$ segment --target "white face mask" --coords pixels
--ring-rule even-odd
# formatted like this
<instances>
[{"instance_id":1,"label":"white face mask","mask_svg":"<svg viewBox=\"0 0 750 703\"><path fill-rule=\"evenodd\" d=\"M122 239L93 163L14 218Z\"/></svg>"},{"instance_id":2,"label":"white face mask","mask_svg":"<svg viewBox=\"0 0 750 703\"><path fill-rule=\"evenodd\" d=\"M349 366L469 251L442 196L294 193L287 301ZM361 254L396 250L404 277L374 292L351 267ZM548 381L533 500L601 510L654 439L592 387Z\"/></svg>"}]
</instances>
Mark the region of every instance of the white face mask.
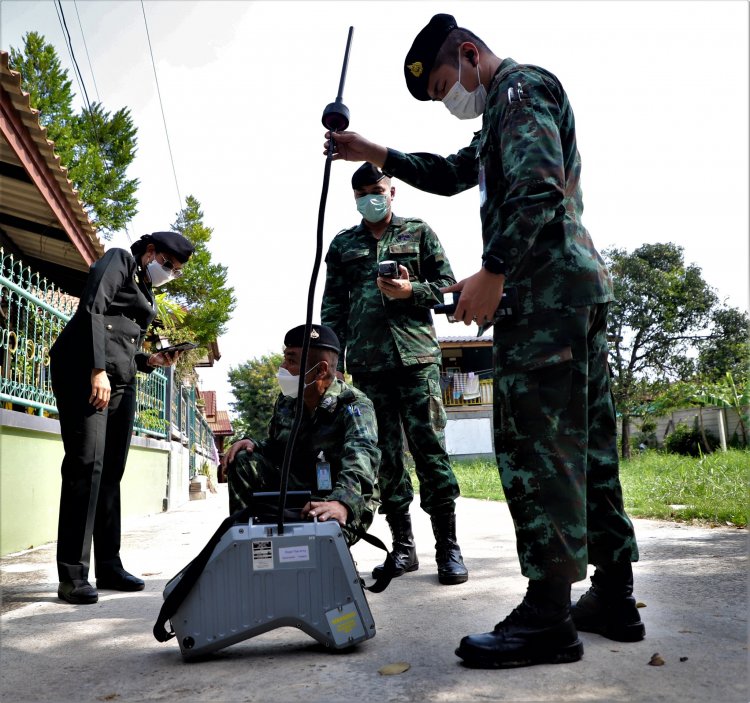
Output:
<instances>
[{"instance_id":1,"label":"white face mask","mask_svg":"<svg viewBox=\"0 0 750 703\"><path fill-rule=\"evenodd\" d=\"M477 64L477 75L479 80L479 84L475 90L470 93L461 83L461 60L459 54L459 75L458 80L451 89L444 97L442 101L451 114L459 119L471 119L483 114L485 108L487 95L486 90L481 82L479 70L479 64Z\"/></svg>"},{"instance_id":2,"label":"white face mask","mask_svg":"<svg viewBox=\"0 0 750 703\"><path fill-rule=\"evenodd\" d=\"M147 266L147 271L153 287L157 287L165 284L174 278L172 271L166 269L156 260L152 260Z\"/></svg>"},{"instance_id":3,"label":"white face mask","mask_svg":"<svg viewBox=\"0 0 750 703\"><path fill-rule=\"evenodd\" d=\"M292 399L297 398L299 387L299 375L293 375L286 369L282 367L277 371L277 381L283 395ZM305 376L315 369L320 364L317 364L306 372ZM315 382L303 385L305 389Z\"/></svg>"}]
</instances>

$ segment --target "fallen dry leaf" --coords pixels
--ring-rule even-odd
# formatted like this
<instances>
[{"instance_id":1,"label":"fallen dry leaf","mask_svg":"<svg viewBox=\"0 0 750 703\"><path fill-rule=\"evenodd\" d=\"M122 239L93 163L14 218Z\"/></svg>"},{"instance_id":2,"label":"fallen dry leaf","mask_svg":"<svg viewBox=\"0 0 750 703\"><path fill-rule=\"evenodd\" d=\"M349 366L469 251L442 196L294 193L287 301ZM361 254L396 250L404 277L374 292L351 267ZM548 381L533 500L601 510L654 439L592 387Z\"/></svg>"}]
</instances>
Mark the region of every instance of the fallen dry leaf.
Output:
<instances>
[{"instance_id":1,"label":"fallen dry leaf","mask_svg":"<svg viewBox=\"0 0 750 703\"><path fill-rule=\"evenodd\" d=\"M388 664L379 669L378 672L382 675L397 675L405 672L410 669L410 664L405 662L398 662L394 663Z\"/></svg>"},{"instance_id":2,"label":"fallen dry leaf","mask_svg":"<svg viewBox=\"0 0 750 703\"><path fill-rule=\"evenodd\" d=\"M663 666L665 663L664 659L658 653L654 653L651 658L648 664L652 666Z\"/></svg>"},{"instance_id":3,"label":"fallen dry leaf","mask_svg":"<svg viewBox=\"0 0 750 703\"><path fill-rule=\"evenodd\" d=\"M637 602L636 603L636 608L645 608L647 607L646 604L640 601L639 601Z\"/></svg>"}]
</instances>

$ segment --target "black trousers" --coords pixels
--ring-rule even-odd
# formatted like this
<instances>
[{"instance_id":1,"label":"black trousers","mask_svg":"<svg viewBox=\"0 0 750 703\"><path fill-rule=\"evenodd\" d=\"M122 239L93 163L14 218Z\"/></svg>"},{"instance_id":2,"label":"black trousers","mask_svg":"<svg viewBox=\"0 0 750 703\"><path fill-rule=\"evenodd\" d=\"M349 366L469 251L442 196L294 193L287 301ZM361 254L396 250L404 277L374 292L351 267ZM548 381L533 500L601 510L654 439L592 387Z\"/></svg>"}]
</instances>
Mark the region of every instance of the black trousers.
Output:
<instances>
[{"instance_id":1,"label":"black trousers","mask_svg":"<svg viewBox=\"0 0 750 703\"><path fill-rule=\"evenodd\" d=\"M83 372L73 371L60 360L53 360L51 371L53 391L56 397L65 455L61 467L62 481L57 544L57 566L60 580L88 579L92 539L97 573L113 567L122 566L119 555L121 538L120 482L124 472L131 438L136 407L135 383L117 384L110 378L112 388L109 406L98 411L88 402L91 392L90 370Z\"/></svg>"}]
</instances>

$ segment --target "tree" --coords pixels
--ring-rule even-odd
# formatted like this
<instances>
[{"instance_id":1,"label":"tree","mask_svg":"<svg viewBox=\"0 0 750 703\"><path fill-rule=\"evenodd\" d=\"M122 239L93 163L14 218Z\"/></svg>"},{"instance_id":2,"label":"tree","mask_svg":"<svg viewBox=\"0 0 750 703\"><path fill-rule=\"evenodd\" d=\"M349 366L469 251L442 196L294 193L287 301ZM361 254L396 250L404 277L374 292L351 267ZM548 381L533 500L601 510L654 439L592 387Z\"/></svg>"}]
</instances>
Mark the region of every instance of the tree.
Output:
<instances>
[{"instance_id":1,"label":"tree","mask_svg":"<svg viewBox=\"0 0 750 703\"><path fill-rule=\"evenodd\" d=\"M186 199L186 207L178 213L177 220L172 226L173 230L181 233L193 243L195 250L181 277L170 282L166 287L167 293L187 311L182 324L182 332L186 337L177 341L194 341L204 347L218 339L226 330L226 326L236 305L233 287L227 285L227 267L213 263L207 246L214 230L203 223L204 214L201 210L199 201L190 194Z\"/></svg>"},{"instance_id":2,"label":"tree","mask_svg":"<svg viewBox=\"0 0 750 703\"><path fill-rule=\"evenodd\" d=\"M10 48L10 63L12 68L20 72L23 90L29 93L31 106L40 111L39 119L68 173L93 223L105 238L110 238L113 232L122 228L137 212L137 179L128 179L125 172L135 157L137 130L126 107L111 115L98 103L93 103L77 115L72 108L74 95L67 70L62 68L54 47L36 32L28 32L24 37L23 49Z\"/></svg>"},{"instance_id":3,"label":"tree","mask_svg":"<svg viewBox=\"0 0 750 703\"><path fill-rule=\"evenodd\" d=\"M279 393L279 387L276 378L277 371L283 360L283 354L275 353L256 358L229 370L229 379L236 402L231 403L232 408L238 415L237 419L232 421L236 431L234 437L239 438L245 435L260 439L266 436L268 424L272 415L273 407Z\"/></svg>"},{"instance_id":4,"label":"tree","mask_svg":"<svg viewBox=\"0 0 750 703\"><path fill-rule=\"evenodd\" d=\"M58 154L69 153L73 147L72 125L74 120L72 83L69 79L67 70L63 69L53 46L46 43L43 36L35 32L29 32L24 37L24 51L11 47L9 57L10 66L21 74L22 89L29 93L30 105L39 111L39 121L42 127L46 128L48 138L54 142Z\"/></svg>"},{"instance_id":5,"label":"tree","mask_svg":"<svg viewBox=\"0 0 750 703\"><path fill-rule=\"evenodd\" d=\"M137 197L138 179L127 179L126 170L135 158L137 130L128 109L122 108L112 115L104 110L100 103L92 103L90 111L86 109L73 120L74 147L69 162L70 175L79 191L79 195L96 227L108 237L132 219L137 212Z\"/></svg>"},{"instance_id":6,"label":"tree","mask_svg":"<svg viewBox=\"0 0 750 703\"><path fill-rule=\"evenodd\" d=\"M684 264L682 247L672 243L659 244L644 244L632 253L613 248L603 252L613 276L616 302L611 305L609 338L611 363L614 375L613 391L622 422L622 455L630 458L629 420L660 390L673 381L687 379L693 376L696 364L690 353L704 337L717 301L717 296L704 280L698 267Z\"/></svg>"},{"instance_id":7,"label":"tree","mask_svg":"<svg viewBox=\"0 0 750 703\"><path fill-rule=\"evenodd\" d=\"M736 384L743 385L748 381L750 369L750 346L748 339L750 320L747 313L737 308L723 307L713 310L709 334L700 345L697 363L697 370L700 375L711 381L720 381L730 374Z\"/></svg>"}]
</instances>

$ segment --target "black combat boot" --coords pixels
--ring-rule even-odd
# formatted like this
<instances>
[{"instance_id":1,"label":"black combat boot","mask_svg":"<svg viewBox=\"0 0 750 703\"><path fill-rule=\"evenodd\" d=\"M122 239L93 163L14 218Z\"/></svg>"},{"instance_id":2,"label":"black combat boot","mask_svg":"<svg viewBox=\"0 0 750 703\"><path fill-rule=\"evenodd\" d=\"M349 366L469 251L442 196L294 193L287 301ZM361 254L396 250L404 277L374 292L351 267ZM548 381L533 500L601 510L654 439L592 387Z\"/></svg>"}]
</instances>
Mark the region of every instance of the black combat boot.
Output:
<instances>
[{"instance_id":1,"label":"black combat boot","mask_svg":"<svg viewBox=\"0 0 750 703\"><path fill-rule=\"evenodd\" d=\"M416 571L419 566L412 529L411 519L408 512L399 514L385 515L390 528L393 540L393 550L391 554L395 567L393 577L400 577L403 573ZM372 577L378 579L383 573L384 563L372 569Z\"/></svg>"},{"instance_id":2,"label":"black combat boot","mask_svg":"<svg viewBox=\"0 0 750 703\"><path fill-rule=\"evenodd\" d=\"M578 661L583 655L583 648L570 614L570 583L555 579L540 581L530 581L527 593L522 602L506 619L496 625L492 632L466 636L461 641L455 653L462 659L465 666L472 668L511 668L544 663L565 663Z\"/></svg>"},{"instance_id":3,"label":"black combat boot","mask_svg":"<svg viewBox=\"0 0 750 703\"><path fill-rule=\"evenodd\" d=\"M645 629L633 596L633 579L632 566L629 562L625 564L615 564L605 567L597 567L591 579L592 585L571 608L571 614L577 629L586 632L593 632L613 640L623 642L634 642L642 640L645 636Z\"/></svg>"},{"instance_id":4,"label":"black combat boot","mask_svg":"<svg viewBox=\"0 0 750 703\"><path fill-rule=\"evenodd\" d=\"M436 561L438 569L438 578L440 583L446 585L462 584L468 580L468 571L464 564L459 546L456 539L456 514L452 512L447 514L431 516L433 532L436 539Z\"/></svg>"}]
</instances>

